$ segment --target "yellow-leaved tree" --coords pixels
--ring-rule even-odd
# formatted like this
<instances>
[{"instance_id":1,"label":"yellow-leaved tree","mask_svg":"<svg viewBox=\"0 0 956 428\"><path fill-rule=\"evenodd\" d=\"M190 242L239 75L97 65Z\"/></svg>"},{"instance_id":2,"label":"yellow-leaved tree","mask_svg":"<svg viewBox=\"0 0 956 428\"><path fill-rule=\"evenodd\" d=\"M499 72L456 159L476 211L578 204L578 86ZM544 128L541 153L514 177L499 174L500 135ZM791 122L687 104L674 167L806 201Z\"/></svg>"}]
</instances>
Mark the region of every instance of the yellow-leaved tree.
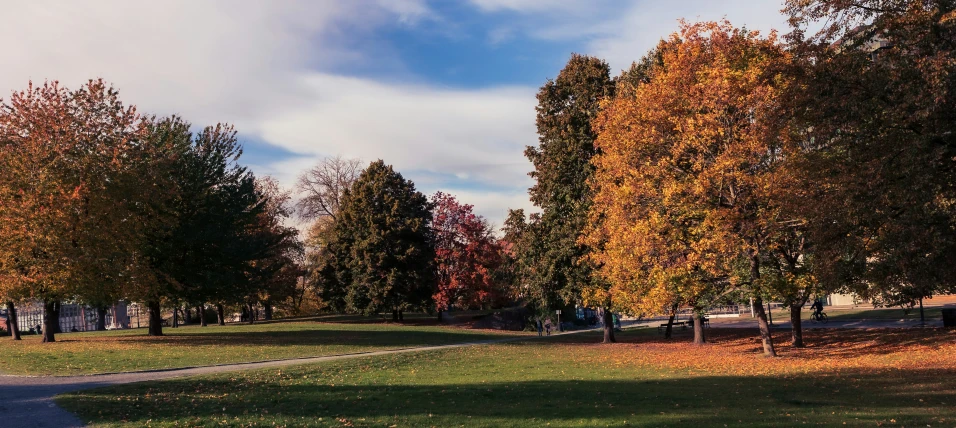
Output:
<instances>
[{"instance_id":1,"label":"yellow-leaved tree","mask_svg":"<svg viewBox=\"0 0 956 428\"><path fill-rule=\"evenodd\" d=\"M781 229L775 197L787 127L776 105L788 82L784 71L790 59L772 32L769 36L736 28L726 21L682 24L680 30L658 49L659 62L644 81L607 103L596 122L598 155L593 160L596 169L592 181L595 196L585 240L599 250L591 256L609 285L606 291L617 305L641 314L661 313L678 303L698 308L698 341L703 342L699 316L705 304L732 290L740 290L754 297L765 354L776 355L761 300L768 293L760 275L762 254L771 249Z\"/></svg>"}]
</instances>

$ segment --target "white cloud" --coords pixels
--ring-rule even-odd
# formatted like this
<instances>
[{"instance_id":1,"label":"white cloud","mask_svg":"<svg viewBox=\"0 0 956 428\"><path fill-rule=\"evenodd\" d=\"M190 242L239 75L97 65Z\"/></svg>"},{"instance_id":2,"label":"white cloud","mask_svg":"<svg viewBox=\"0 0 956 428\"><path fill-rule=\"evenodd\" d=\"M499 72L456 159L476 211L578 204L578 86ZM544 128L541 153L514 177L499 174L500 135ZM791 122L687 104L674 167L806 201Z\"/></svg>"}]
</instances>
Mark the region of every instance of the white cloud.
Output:
<instances>
[{"instance_id":1,"label":"white cloud","mask_svg":"<svg viewBox=\"0 0 956 428\"><path fill-rule=\"evenodd\" d=\"M689 21L713 21L727 18L733 25L761 31L765 36L772 28L784 33L788 30L785 17L779 12L782 7L781 1L769 0L726 0L717 2L709 0L685 0L674 2L637 2L616 18L595 24L594 32L600 34L588 43L588 53L606 59L614 71L628 68L633 61L638 60L659 42L678 30L679 26L678 21L683 18Z\"/></svg>"},{"instance_id":2,"label":"white cloud","mask_svg":"<svg viewBox=\"0 0 956 428\"><path fill-rule=\"evenodd\" d=\"M606 59L615 71L627 68L631 62L639 59L660 40L666 38L678 29L678 20L685 17L688 21L728 19L737 27L743 26L766 33L772 28L782 31L787 31L786 20L780 12L783 0L687 0L675 1L619 0L565 1L543 0L469 0L476 9L485 13L512 13L525 17L521 22L521 28L524 33L535 38L554 41L583 41L585 46L584 53Z\"/></svg>"},{"instance_id":3,"label":"white cloud","mask_svg":"<svg viewBox=\"0 0 956 428\"><path fill-rule=\"evenodd\" d=\"M257 172L276 175L284 185L291 185L297 173L322 156L340 154L371 160L382 158L430 193L443 187L500 225L507 207L530 207L525 193L532 180L525 174L531 167L522 154L524 146L538 141L534 131L534 87L494 87L469 90L401 82L408 72L395 52L372 39L377 30L389 26L460 28L447 17L440 16L423 0L366 0L332 1L172 0L148 3L113 0L90 2L37 0L4 3L0 41L6 60L0 70L1 93L26 87L27 80L57 79L70 87L99 76L117 85L126 101L137 104L144 113L180 114L198 126L223 121L235 123L242 135L257 138L301 155L285 161L252 165ZM535 37L584 44L587 53L607 58L615 69L624 68L677 27L677 17L717 19L725 15L736 24L762 29L782 23L776 1L704 1L656 2L517 0L471 0L477 11L489 19L507 18L508 13L523 19L504 22L487 36L490 44ZM392 81L344 76L340 70L371 64L394 71ZM543 70L542 79L558 72Z\"/></svg>"},{"instance_id":4,"label":"white cloud","mask_svg":"<svg viewBox=\"0 0 956 428\"><path fill-rule=\"evenodd\" d=\"M137 104L141 111L160 114L180 114L198 126L223 121L234 123L242 135L252 136L302 155L282 162L252 166L257 172L275 174L286 186L319 156L339 154L370 160L381 158L418 182L417 171L427 176L468 177L472 184L526 189L528 165L521 154L524 145L535 142L533 89L505 87L482 90L459 90L335 75L332 70L373 61L380 65L395 58L367 57L354 47L379 27L442 20L421 0L309 1L268 2L223 0L140 3L117 0L78 2L40 1L7 3L2 8L7 19L0 28L0 44L8 59L0 69L0 80L10 86L1 91L24 89L28 80L56 79L73 88L88 78L103 77L119 88L125 101Z\"/></svg>"},{"instance_id":5,"label":"white cloud","mask_svg":"<svg viewBox=\"0 0 956 428\"><path fill-rule=\"evenodd\" d=\"M303 77L302 87L310 94L310 100L296 110L265 118L253 130L267 141L275 142L294 152L312 155L340 154L370 160L381 158L394 165L401 171L418 170L431 173L452 175L465 174L481 183L504 186L522 184L529 166L521 154L525 145L535 141L534 120L534 90L526 88L494 88L475 90L459 90L407 85L397 86L356 78L314 73Z\"/></svg>"}]
</instances>

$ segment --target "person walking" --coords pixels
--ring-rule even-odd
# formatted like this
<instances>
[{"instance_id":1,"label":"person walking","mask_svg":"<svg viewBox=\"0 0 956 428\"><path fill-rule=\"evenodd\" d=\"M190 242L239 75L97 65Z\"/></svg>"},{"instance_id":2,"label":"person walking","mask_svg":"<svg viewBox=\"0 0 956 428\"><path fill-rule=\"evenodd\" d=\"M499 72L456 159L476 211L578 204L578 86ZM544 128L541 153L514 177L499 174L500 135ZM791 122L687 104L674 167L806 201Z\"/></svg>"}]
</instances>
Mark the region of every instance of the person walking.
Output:
<instances>
[{"instance_id":1,"label":"person walking","mask_svg":"<svg viewBox=\"0 0 956 428\"><path fill-rule=\"evenodd\" d=\"M552 325L550 318L548 318L545 322L544 326L546 331L546 335L549 336L551 335Z\"/></svg>"}]
</instances>

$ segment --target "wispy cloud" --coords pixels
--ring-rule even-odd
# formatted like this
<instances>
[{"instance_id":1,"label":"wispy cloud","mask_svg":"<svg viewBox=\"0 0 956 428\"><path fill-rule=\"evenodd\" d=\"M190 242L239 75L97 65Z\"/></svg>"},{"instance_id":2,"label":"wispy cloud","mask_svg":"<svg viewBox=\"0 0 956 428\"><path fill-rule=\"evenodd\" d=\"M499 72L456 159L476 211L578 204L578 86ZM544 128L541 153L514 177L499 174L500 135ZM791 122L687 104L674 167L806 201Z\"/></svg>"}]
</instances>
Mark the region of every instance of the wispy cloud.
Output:
<instances>
[{"instance_id":1,"label":"wispy cloud","mask_svg":"<svg viewBox=\"0 0 956 428\"><path fill-rule=\"evenodd\" d=\"M435 83L422 73L454 69L455 49L445 49L450 61L434 60L420 51L429 66L411 69L393 41L381 36L398 30L412 32L429 42L479 40L490 45L548 40L568 44L567 55L573 49L607 58L615 68L623 68L676 28L678 17L716 19L726 16L737 24L762 29L782 23L777 2L687 0L679 2L632 1L472 0L466 5L415 0L286 1L220 0L174 0L152 3L106 0L83 2L36 0L5 3L0 43L7 59L0 69L0 80L9 86L0 91L22 89L29 80L57 79L73 87L90 78L102 77L116 84L125 99L149 113L182 115L198 125L229 121L266 156L246 158L257 173L275 175L286 185L321 156L339 154L392 163L424 191L448 190L500 225L508 207L529 207L526 191L532 180L525 174L532 168L522 154L524 146L537 143L534 127L535 84L523 86L504 85L490 79L487 83L455 86ZM540 70L540 83L559 70Z\"/></svg>"}]
</instances>

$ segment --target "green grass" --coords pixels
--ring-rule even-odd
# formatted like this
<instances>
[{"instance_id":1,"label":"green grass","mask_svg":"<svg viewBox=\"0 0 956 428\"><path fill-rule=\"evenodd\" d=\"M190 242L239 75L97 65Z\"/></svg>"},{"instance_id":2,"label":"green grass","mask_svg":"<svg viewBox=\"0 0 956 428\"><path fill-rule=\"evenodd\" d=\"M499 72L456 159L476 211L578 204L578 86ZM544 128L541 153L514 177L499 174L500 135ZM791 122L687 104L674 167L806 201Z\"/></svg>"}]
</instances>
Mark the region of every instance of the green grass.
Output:
<instances>
[{"instance_id":1,"label":"green grass","mask_svg":"<svg viewBox=\"0 0 956 428\"><path fill-rule=\"evenodd\" d=\"M475 341L501 337L507 333L434 326L407 326L376 323L355 324L304 322L275 322L250 325L234 324L223 326L164 328L164 337L147 337L144 329L99 332L59 334L55 343L40 343L40 336L24 336L22 341L3 340L0 356L0 372L9 374L52 375L70 375L174 368L349 353Z\"/></svg>"},{"instance_id":2,"label":"green grass","mask_svg":"<svg viewBox=\"0 0 956 428\"><path fill-rule=\"evenodd\" d=\"M717 328L709 334L719 343L698 348L686 343L687 337L667 343L651 332L629 332L621 335L626 344L600 345L593 334L429 352L363 358L344 361L135 384L72 393L58 398L56 402L93 426L445 426L491 427L548 426L771 426L818 425L953 426L956 422L956 356L956 335L936 331L891 335L847 331L848 337L821 331L808 332L811 349L789 350L782 346L783 357L771 360L759 356L752 332L721 332ZM926 352L910 359L912 352Z\"/></svg>"}]
</instances>

